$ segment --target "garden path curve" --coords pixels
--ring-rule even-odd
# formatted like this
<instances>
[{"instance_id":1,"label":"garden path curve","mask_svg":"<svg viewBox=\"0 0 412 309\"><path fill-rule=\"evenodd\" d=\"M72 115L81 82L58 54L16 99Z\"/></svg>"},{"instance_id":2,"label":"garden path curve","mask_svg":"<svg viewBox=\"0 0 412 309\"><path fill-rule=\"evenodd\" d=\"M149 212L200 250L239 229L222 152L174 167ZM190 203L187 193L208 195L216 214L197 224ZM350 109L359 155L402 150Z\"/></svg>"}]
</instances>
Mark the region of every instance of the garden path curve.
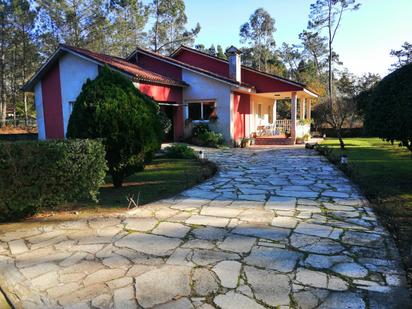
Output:
<instances>
[{"instance_id":1,"label":"garden path curve","mask_svg":"<svg viewBox=\"0 0 412 309\"><path fill-rule=\"evenodd\" d=\"M313 151L301 149L250 150L230 149L206 152L208 157L219 164L221 170L215 177L170 199L162 200L139 208L129 213L88 220L49 223L36 227L0 233L0 286L17 308L234 308L374 308L407 308L409 303L404 274L397 251L392 240L356 188L342 173Z\"/></svg>"}]
</instances>

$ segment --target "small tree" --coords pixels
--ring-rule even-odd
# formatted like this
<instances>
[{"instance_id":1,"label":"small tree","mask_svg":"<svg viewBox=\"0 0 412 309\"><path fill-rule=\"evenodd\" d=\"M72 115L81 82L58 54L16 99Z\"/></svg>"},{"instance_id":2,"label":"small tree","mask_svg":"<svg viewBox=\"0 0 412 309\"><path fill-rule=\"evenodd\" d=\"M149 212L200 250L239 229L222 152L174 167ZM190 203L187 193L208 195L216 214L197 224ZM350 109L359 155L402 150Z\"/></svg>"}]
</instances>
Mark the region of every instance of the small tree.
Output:
<instances>
[{"instance_id":1,"label":"small tree","mask_svg":"<svg viewBox=\"0 0 412 309\"><path fill-rule=\"evenodd\" d=\"M369 92L363 95L363 100L366 100L365 115L365 125L368 132L388 141L400 141L400 145L406 147L412 152L412 63L400 68L387 76L381 81Z\"/></svg>"},{"instance_id":2,"label":"small tree","mask_svg":"<svg viewBox=\"0 0 412 309\"><path fill-rule=\"evenodd\" d=\"M129 79L119 73L111 71L108 67L104 67L95 80L88 80L83 86L82 91L75 102L72 114L69 121L67 138L102 138L106 151L106 160L108 161L109 171L115 187L120 187L125 177L143 169L145 161L151 160L154 154L160 147L162 136L162 127L159 118L159 110L157 104L148 97L137 90Z\"/></svg>"}]
</instances>

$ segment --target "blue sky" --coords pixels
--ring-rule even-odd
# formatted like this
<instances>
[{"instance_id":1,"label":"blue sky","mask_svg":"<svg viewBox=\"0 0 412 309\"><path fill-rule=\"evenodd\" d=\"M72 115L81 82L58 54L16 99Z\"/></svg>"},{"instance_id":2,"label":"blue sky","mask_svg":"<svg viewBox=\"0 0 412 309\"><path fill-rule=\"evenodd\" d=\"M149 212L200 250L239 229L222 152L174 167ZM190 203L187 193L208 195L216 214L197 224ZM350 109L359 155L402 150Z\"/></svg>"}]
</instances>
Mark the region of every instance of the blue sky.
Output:
<instances>
[{"instance_id":1,"label":"blue sky","mask_svg":"<svg viewBox=\"0 0 412 309\"><path fill-rule=\"evenodd\" d=\"M404 41L412 42L412 0L360 0L362 7L357 11L347 13L343 20L342 25L337 35L334 49L340 54L345 67L355 74L361 74L367 72L379 73L383 76L388 73L388 69L395 59L389 56L390 50L400 47ZM202 29L195 43L201 43L208 47L212 44L221 44L224 48L230 45L240 46L239 37L239 28L257 8L262 7L266 9L276 21L277 31L274 36L279 47L283 42L292 43L299 43L298 35L307 25L310 4L316 0L186 0L186 13L188 17L188 25L193 26L198 21L201 25Z\"/></svg>"}]
</instances>

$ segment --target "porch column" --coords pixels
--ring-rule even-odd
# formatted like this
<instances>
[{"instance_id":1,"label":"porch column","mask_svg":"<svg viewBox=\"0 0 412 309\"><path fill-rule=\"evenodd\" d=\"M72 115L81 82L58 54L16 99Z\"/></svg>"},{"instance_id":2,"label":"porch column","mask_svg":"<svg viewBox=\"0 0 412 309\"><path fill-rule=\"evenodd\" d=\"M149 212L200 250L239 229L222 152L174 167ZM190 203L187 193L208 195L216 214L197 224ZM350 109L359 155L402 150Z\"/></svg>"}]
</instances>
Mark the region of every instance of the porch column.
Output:
<instances>
[{"instance_id":1,"label":"porch column","mask_svg":"<svg viewBox=\"0 0 412 309\"><path fill-rule=\"evenodd\" d=\"M277 100L274 100L273 109L272 114L273 112L273 118L272 116L273 122L273 123L276 127L277 110Z\"/></svg>"},{"instance_id":2,"label":"porch column","mask_svg":"<svg viewBox=\"0 0 412 309\"><path fill-rule=\"evenodd\" d=\"M308 99L306 106L306 119L310 120L311 118L311 105L312 99Z\"/></svg>"},{"instance_id":3,"label":"porch column","mask_svg":"<svg viewBox=\"0 0 412 309\"><path fill-rule=\"evenodd\" d=\"M187 120L189 117L189 109L187 104L186 104L184 105L183 106L183 113L184 119L182 120Z\"/></svg>"},{"instance_id":4,"label":"porch column","mask_svg":"<svg viewBox=\"0 0 412 309\"><path fill-rule=\"evenodd\" d=\"M301 120L305 119L306 102L306 98L302 98L301 100L300 98L300 118Z\"/></svg>"},{"instance_id":5,"label":"porch column","mask_svg":"<svg viewBox=\"0 0 412 309\"><path fill-rule=\"evenodd\" d=\"M296 92L292 92L291 99L291 137L293 141L293 143L295 143L296 137L296 123L297 105L297 94Z\"/></svg>"}]
</instances>

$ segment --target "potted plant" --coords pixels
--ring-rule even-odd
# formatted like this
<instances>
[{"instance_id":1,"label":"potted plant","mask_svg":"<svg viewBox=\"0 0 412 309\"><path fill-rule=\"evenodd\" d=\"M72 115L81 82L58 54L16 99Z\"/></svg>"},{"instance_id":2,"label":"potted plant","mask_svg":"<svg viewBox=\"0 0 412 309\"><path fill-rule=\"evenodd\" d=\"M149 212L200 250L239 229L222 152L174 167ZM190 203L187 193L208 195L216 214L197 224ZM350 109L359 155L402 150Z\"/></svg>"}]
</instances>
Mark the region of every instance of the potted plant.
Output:
<instances>
[{"instance_id":1,"label":"potted plant","mask_svg":"<svg viewBox=\"0 0 412 309\"><path fill-rule=\"evenodd\" d=\"M302 137L297 137L296 140L296 144L303 144L304 142L304 138Z\"/></svg>"},{"instance_id":2,"label":"potted plant","mask_svg":"<svg viewBox=\"0 0 412 309\"><path fill-rule=\"evenodd\" d=\"M291 136L291 134L289 130L285 131L285 134L286 138L290 138Z\"/></svg>"},{"instance_id":3,"label":"potted plant","mask_svg":"<svg viewBox=\"0 0 412 309\"><path fill-rule=\"evenodd\" d=\"M218 118L217 114L216 113L212 113L209 117L209 121L210 123L214 123L217 122Z\"/></svg>"},{"instance_id":4,"label":"potted plant","mask_svg":"<svg viewBox=\"0 0 412 309\"><path fill-rule=\"evenodd\" d=\"M241 148L245 148L250 147L251 141L249 138L242 138L241 141L240 146L241 144Z\"/></svg>"}]
</instances>

